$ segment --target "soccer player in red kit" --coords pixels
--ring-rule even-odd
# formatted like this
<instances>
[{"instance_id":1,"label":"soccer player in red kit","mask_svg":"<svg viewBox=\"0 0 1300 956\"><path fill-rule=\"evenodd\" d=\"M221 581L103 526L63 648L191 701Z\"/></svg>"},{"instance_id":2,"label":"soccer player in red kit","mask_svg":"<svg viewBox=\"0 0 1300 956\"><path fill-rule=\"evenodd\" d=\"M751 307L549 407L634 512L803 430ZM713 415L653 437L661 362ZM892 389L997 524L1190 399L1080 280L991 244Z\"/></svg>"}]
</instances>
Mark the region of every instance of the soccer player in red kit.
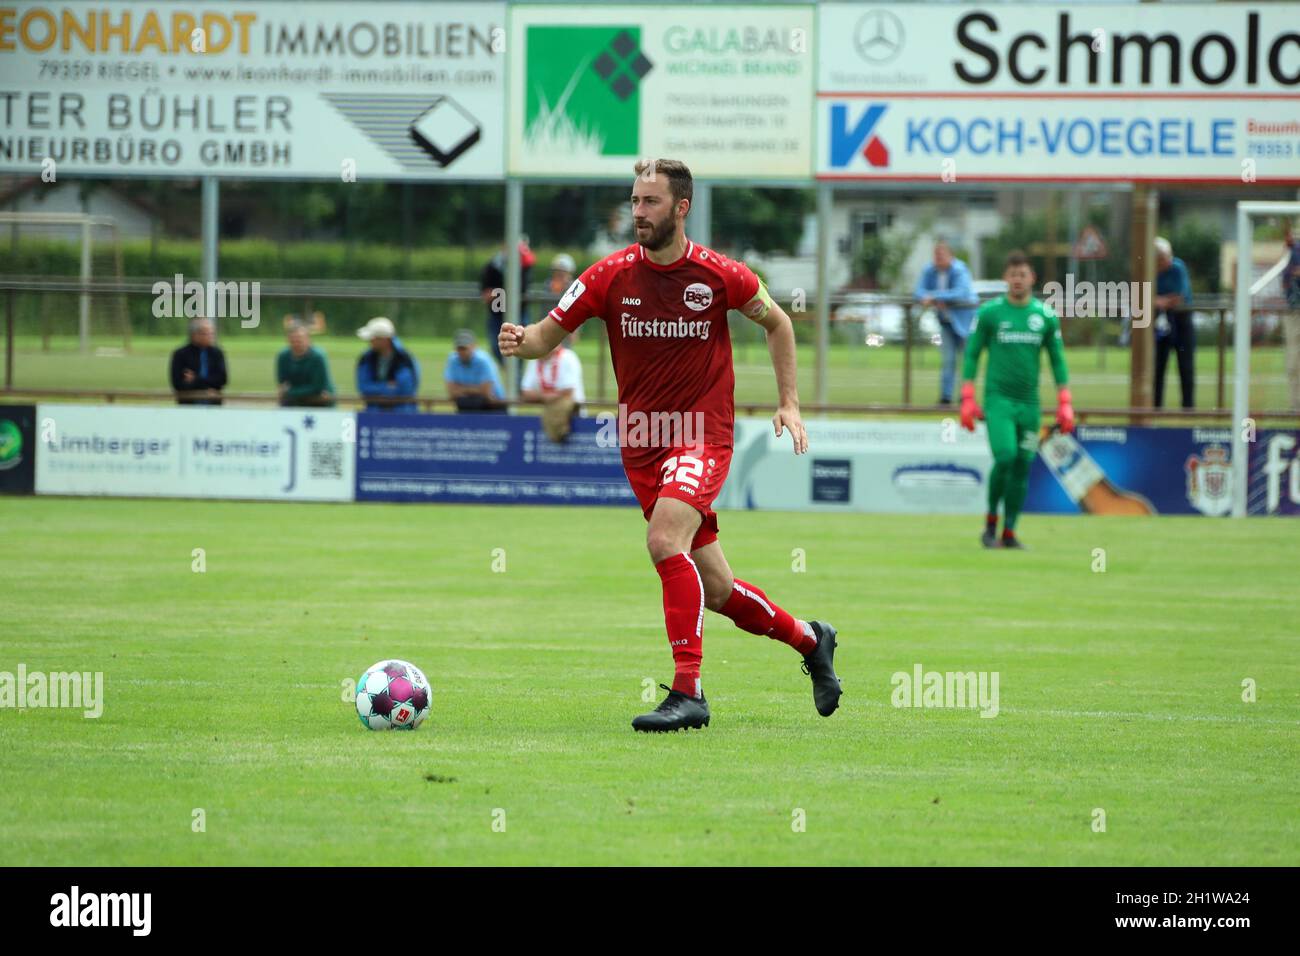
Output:
<instances>
[{"instance_id":1,"label":"soccer player in red kit","mask_svg":"<svg viewBox=\"0 0 1300 956\"><path fill-rule=\"evenodd\" d=\"M777 605L757 586L735 578L719 544L717 514L710 508L728 473L734 437L734 375L727 311L736 308L765 329L778 387L779 405L773 420L776 437L789 430L795 455L805 453L808 443L798 404L794 334L791 320L749 268L688 240L683 227L693 196L693 179L685 164L671 159L637 163L631 201L637 242L594 263L574 282L545 320L525 327L505 322L498 339L502 354L540 359L591 317L605 321L619 393L619 437L625 471L648 522L647 547L661 582L667 635L675 663L675 678L665 700L652 712L634 718L633 728L644 732L706 727L711 715L701 687L702 632L705 607L728 617L743 630L787 643L803 656L803 669L812 678L815 708L825 717L836 710L842 690L833 666L837 630L825 622L799 620Z\"/></svg>"}]
</instances>

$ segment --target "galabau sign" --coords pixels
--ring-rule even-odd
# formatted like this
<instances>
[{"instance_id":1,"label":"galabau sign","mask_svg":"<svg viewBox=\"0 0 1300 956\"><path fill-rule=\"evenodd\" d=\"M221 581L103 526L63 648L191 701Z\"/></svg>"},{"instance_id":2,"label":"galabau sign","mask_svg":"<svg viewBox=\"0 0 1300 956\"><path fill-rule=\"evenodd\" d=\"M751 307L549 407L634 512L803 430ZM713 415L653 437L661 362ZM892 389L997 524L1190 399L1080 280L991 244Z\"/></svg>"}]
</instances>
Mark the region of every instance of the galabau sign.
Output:
<instances>
[{"instance_id":1,"label":"galabau sign","mask_svg":"<svg viewBox=\"0 0 1300 956\"><path fill-rule=\"evenodd\" d=\"M703 178L808 180L812 167L809 107L813 98L814 67L813 14L810 5L762 5L752 6L632 4L544 5L522 4L510 8L509 173L527 177L631 177L633 161L647 156L686 158L694 174Z\"/></svg>"}]
</instances>

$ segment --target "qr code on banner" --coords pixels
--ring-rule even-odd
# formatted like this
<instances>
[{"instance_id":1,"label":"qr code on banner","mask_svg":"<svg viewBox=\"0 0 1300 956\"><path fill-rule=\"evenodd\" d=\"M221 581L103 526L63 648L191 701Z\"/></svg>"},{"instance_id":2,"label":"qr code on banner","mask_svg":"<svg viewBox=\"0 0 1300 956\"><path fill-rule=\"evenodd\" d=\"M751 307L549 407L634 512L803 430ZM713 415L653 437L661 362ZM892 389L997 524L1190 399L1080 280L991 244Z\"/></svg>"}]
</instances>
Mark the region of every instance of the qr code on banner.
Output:
<instances>
[{"instance_id":1,"label":"qr code on banner","mask_svg":"<svg viewBox=\"0 0 1300 956\"><path fill-rule=\"evenodd\" d=\"M312 441L310 445L310 465L309 470L311 479L343 478L343 470L344 443L340 441Z\"/></svg>"}]
</instances>

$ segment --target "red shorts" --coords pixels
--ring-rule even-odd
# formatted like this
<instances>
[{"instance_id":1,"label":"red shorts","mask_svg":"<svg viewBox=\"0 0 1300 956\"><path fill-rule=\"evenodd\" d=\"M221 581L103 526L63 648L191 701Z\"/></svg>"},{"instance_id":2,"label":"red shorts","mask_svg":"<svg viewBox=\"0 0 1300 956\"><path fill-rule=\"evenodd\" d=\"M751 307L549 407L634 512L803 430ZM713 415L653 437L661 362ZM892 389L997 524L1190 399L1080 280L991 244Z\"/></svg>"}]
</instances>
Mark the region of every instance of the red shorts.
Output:
<instances>
[{"instance_id":1,"label":"red shorts","mask_svg":"<svg viewBox=\"0 0 1300 956\"><path fill-rule=\"evenodd\" d=\"M732 454L732 447L706 444L699 455L692 449L664 449L662 455L651 464L635 467L624 464L629 482L648 522L658 497L674 498L690 504L702 514L703 520L691 544L692 551L716 541L718 536L717 516L711 507L727 477Z\"/></svg>"}]
</instances>

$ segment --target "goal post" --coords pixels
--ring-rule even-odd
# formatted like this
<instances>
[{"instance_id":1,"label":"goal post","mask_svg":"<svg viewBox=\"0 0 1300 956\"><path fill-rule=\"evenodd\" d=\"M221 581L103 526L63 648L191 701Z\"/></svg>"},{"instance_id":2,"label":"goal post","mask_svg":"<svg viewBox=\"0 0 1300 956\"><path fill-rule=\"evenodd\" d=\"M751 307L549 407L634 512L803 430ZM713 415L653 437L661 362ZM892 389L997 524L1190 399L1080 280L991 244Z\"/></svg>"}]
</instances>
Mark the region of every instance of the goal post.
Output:
<instances>
[{"instance_id":1,"label":"goal post","mask_svg":"<svg viewBox=\"0 0 1300 956\"><path fill-rule=\"evenodd\" d=\"M78 250L78 278L83 286L89 285L95 277L122 280L122 258L121 239L116 220L110 216L73 213L19 212L0 211L0 224L31 238L42 237L76 246ZM120 326L125 344L129 344L130 331L124 296L120 293L97 296L84 288L78 293L77 332L79 350L83 355L89 352L93 318L107 328Z\"/></svg>"},{"instance_id":2,"label":"goal post","mask_svg":"<svg viewBox=\"0 0 1300 956\"><path fill-rule=\"evenodd\" d=\"M1300 201L1242 201L1237 204L1237 253L1234 307L1234 383L1233 394L1232 515L1236 519L1247 514L1249 444L1247 440L1246 420L1250 417L1250 357L1252 324L1252 297L1280 274L1282 267L1276 266L1257 280L1253 275L1251 250L1254 240L1254 226L1257 218L1272 216L1300 217Z\"/></svg>"}]
</instances>

